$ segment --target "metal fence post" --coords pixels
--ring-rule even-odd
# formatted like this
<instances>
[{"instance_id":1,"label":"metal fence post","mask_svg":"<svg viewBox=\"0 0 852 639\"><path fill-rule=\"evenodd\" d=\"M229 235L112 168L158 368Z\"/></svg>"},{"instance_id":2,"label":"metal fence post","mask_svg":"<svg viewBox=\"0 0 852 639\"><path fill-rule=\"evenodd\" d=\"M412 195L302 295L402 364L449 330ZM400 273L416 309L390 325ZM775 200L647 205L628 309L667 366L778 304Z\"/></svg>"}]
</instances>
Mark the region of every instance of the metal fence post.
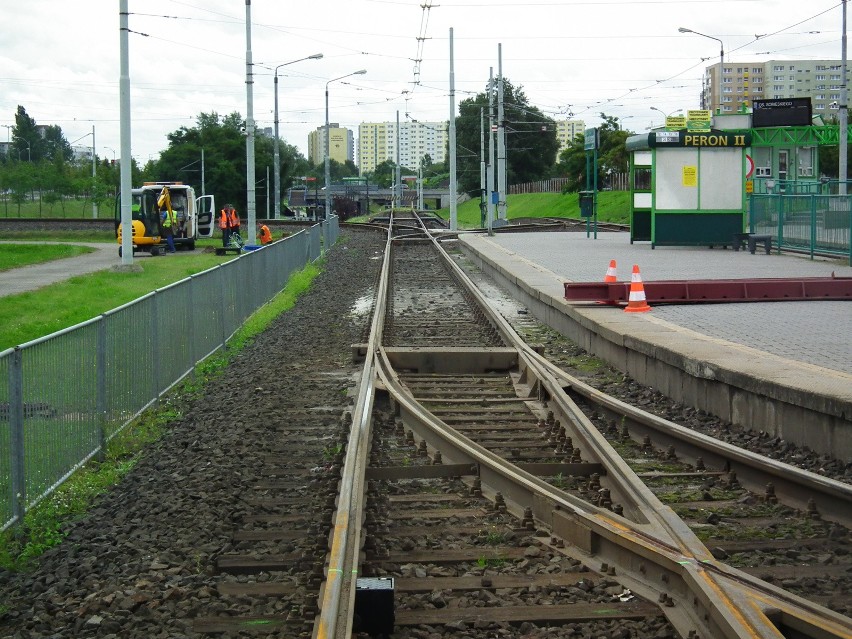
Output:
<instances>
[{"instance_id":1,"label":"metal fence post","mask_svg":"<svg viewBox=\"0 0 852 639\"><path fill-rule=\"evenodd\" d=\"M846 241L849 245L849 266L852 266L852 208L850 208L850 203L852 203L852 196L848 195L846 197L846 219L849 223L849 234L846 238Z\"/></svg>"},{"instance_id":2,"label":"metal fence post","mask_svg":"<svg viewBox=\"0 0 852 639\"><path fill-rule=\"evenodd\" d=\"M24 455L25 455L23 422L24 417L23 402L23 377L22 352L20 348L16 347L10 358L9 375L9 414L10 436L10 459L12 512L17 522L22 522L25 514L26 492L26 485Z\"/></svg>"},{"instance_id":3,"label":"metal fence post","mask_svg":"<svg viewBox=\"0 0 852 639\"><path fill-rule=\"evenodd\" d=\"M219 283L218 289L220 301L220 317L221 339L221 346L223 353L226 347L227 337L226 308L226 304L224 288L225 277L223 265L219 265L218 269Z\"/></svg>"},{"instance_id":4,"label":"metal fence post","mask_svg":"<svg viewBox=\"0 0 852 639\"><path fill-rule=\"evenodd\" d=\"M197 355L197 340L190 338L188 346L187 355L189 362L185 370L190 370L194 378L196 374L195 368L198 360ZM187 317L191 318L194 307L194 293L195 283L194 276L190 274L187 286L188 291L186 303ZM189 335L193 334L193 330L189 330Z\"/></svg>"},{"instance_id":5,"label":"metal fence post","mask_svg":"<svg viewBox=\"0 0 852 639\"><path fill-rule=\"evenodd\" d=\"M152 399L159 403L160 395L160 386L158 378L158 374L160 367L159 342L158 302L159 295L156 289L153 293L151 301L151 337L152 341L151 356L151 362L152 370L151 370L153 390Z\"/></svg>"},{"instance_id":6,"label":"metal fence post","mask_svg":"<svg viewBox=\"0 0 852 639\"><path fill-rule=\"evenodd\" d=\"M811 194L810 199L810 216L811 220L810 227L810 252L809 250L810 258L813 260L815 252L816 236L817 236L816 229L817 220L816 219L816 212L817 208L815 195Z\"/></svg>"},{"instance_id":7,"label":"metal fence post","mask_svg":"<svg viewBox=\"0 0 852 639\"><path fill-rule=\"evenodd\" d=\"M784 223L784 199L780 193L776 195L778 203L777 209L778 213L778 244L779 248L782 244L784 235L783 229Z\"/></svg>"},{"instance_id":8,"label":"metal fence post","mask_svg":"<svg viewBox=\"0 0 852 639\"><path fill-rule=\"evenodd\" d=\"M105 458L106 436L106 368L106 316L101 315L98 322L96 356L96 400L98 451L96 458L101 462Z\"/></svg>"}]
</instances>

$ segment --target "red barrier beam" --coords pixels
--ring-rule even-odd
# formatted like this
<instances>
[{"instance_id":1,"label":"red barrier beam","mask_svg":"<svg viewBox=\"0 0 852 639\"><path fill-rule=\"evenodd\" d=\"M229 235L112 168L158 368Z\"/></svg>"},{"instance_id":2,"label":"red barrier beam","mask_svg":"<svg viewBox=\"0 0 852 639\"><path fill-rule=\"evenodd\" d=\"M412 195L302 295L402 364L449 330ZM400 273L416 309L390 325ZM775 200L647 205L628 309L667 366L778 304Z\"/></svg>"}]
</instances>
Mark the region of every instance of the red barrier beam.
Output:
<instances>
[{"instance_id":1,"label":"red barrier beam","mask_svg":"<svg viewBox=\"0 0 852 639\"><path fill-rule=\"evenodd\" d=\"M643 281L646 301L651 304L719 303L777 301L852 300L852 278L831 276L811 278L782 278ZM585 301L616 304L628 302L630 282L564 282L565 299L574 302Z\"/></svg>"}]
</instances>

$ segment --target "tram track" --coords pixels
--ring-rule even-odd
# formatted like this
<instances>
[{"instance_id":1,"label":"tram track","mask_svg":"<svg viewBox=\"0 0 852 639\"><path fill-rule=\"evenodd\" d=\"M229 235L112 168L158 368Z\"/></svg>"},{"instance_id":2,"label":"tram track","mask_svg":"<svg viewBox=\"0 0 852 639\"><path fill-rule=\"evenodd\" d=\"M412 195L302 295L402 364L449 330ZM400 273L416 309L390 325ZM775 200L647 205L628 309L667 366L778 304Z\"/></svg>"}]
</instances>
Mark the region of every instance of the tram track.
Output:
<instances>
[{"instance_id":1,"label":"tram track","mask_svg":"<svg viewBox=\"0 0 852 639\"><path fill-rule=\"evenodd\" d=\"M803 636L850 636L850 620L718 561L686 525L640 481L564 391L572 385L513 334L507 323L492 312L475 289L463 286L464 293L446 292L448 278L459 284L466 279L450 259L436 255L431 261L413 253L437 244L417 238L406 220L403 238L388 243L389 262L382 279L394 282L385 302L378 298L368 358L372 352L382 394L388 393L397 438L410 450L397 462L384 443L371 443L372 458L362 443L360 464L372 481L408 481L421 491L423 482L444 482L427 489L441 492L441 500L397 486L371 487L373 514L364 532L368 552L359 574L402 576L398 562L381 562L379 555L396 551L387 544L388 521L409 518L418 521L424 512L376 517L403 503L438 504L455 512L454 517L473 516L473 523L462 519L461 529L483 528L482 506L474 515L465 500L481 493L495 502L494 511L512 514L516 520L509 528L527 546L531 555L566 556L609 583L608 588L626 593L654 609L643 613L645 620L663 618L682 636L777 636L793 628ZM409 557L408 572L426 577L435 565L447 564L440 546L421 556L413 554L418 542L409 538L398 557ZM463 564L443 575L442 590L453 589L453 579L485 578L465 565L478 550L474 538L458 558ZM532 606L497 624L554 623ZM577 495L553 485L553 478L580 478ZM412 310L425 300L429 323L411 323ZM482 626L483 637L496 630L492 621L471 621ZM506 564L524 561L503 548ZM437 623L441 616L433 611L418 618ZM472 298L476 312L463 316ZM469 623L461 621L459 631L472 632ZM432 590L403 581L407 589ZM405 493L406 497L391 499L380 495ZM465 426L467 437L450 427ZM410 567L416 557L423 569ZM346 636L320 632L317 636ZM459 499L465 508L452 507ZM427 464L412 463L425 457Z\"/></svg>"},{"instance_id":2,"label":"tram track","mask_svg":"<svg viewBox=\"0 0 852 639\"><path fill-rule=\"evenodd\" d=\"M326 296L312 298L321 308L285 314L203 399L188 405L160 449L143 459L121 487L105 497L88 522L79 522L33 576L1 575L8 607L0 612L0 629L14 637L145 637L158 636L353 637L368 623L387 623L387 608L367 606L358 579L376 579L376 595L393 579L393 637L491 639L502 636L547 637L851 637L849 618L828 608L848 592L848 531L835 523L839 500L817 508L819 519L789 499L785 485L776 481L777 506L765 500L767 478L754 480L754 491L744 491L748 473L702 453L703 471L686 447L676 444L672 460L665 440L652 433L649 448L638 426L584 397L572 368L558 361L559 341L512 338L533 324L528 314L495 311L498 293L466 286L458 255L445 259L412 219L394 230L376 286L370 331L361 333L365 320L347 321L345 308L368 289L372 275L352 283L353 268L370 273L383 249L353 242L338 265L330 259ZM366 357L362 367L350 361L348 345L361 340L351 354ZM731 470L742 487L731 492ZM760 527L770 534L746 536Z\"/></svg>"}]
</instances>

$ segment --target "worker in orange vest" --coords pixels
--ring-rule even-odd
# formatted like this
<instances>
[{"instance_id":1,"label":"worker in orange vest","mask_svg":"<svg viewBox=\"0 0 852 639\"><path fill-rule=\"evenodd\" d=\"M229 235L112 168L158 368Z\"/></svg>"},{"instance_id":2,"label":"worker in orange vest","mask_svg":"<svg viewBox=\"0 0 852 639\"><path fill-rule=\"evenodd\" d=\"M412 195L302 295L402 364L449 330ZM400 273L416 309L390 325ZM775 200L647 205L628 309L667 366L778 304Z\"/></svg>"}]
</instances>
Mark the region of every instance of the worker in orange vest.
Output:
<instances>
[{"instance_id":1,"label":"worker in orange vest","mask_svg":"<svg viewBox=\"0 0 852 639\"><path fill-rule=\"evenodd\" d=\"M230 239L231 229L230 211L232 208L230 204L225 204L219 215L219 227L222 231L222 237L223 247L228 247Z\"/></svg>"},{"instance_id":2,"label":"worker in orange vest","mask_svg":"<svg viewBox=\"0 0 852 639\"><path fill-rule=\"evenodd\" d=\"M268 226L264 224L262 224L259 229L259 239L261 245L265 245L271 243L273 239L271 232Z\"/></svg>"}]
</instances>

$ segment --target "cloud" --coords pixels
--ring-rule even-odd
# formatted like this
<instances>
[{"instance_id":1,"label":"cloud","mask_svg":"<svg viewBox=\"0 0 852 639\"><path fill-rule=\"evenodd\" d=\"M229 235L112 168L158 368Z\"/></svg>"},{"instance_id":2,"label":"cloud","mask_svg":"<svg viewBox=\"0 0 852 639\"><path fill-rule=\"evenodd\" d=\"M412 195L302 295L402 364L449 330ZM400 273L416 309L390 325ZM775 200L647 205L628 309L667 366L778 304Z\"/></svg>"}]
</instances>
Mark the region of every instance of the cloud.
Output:
<instances>
[{"instance_id":1,"label":"cloud","mask_svg":"<svg viewBox=\"0 0 852 639\"><path fill-rule=\"evenodd\" d=\"M793 0L611 0L521 2L460 0L318 0L256 0L252 3L253 111L258 127L273 126L273 67L322 51L323 60L308 60L279 68L279 127L282 138L307 154L307 134L324 124L326 82L364 67L369 73L329 85L329 119L355 130L360 122L395 121L397 114L426 122L449 118L450 28L453 32L455 104L484 90L491 70L498 72L498 45L502 50L503 75L524 90L530 102L552 118L579 117L595 125L601 112L621 118L635 130L642 130L656 119L649 105L667 112L697 107L704 66L717 61L719 44L706 36L677 32L680 25L722 40L729 60L756 61L775 59L840 57L840 8L835 1L802 4ZM167 147L166 134L194 123L199 112L247 113L245 3L230 1L129 0L132 154L143 163ZM59 124L70 141L96 126L96 146L119 149L119 16L116 2L80 3L30 0L18 4L1 26L0 123L12 124L19 103L39 124ZM756 40L754 34L774 34Z\"/></svg>"}]
</instances>

